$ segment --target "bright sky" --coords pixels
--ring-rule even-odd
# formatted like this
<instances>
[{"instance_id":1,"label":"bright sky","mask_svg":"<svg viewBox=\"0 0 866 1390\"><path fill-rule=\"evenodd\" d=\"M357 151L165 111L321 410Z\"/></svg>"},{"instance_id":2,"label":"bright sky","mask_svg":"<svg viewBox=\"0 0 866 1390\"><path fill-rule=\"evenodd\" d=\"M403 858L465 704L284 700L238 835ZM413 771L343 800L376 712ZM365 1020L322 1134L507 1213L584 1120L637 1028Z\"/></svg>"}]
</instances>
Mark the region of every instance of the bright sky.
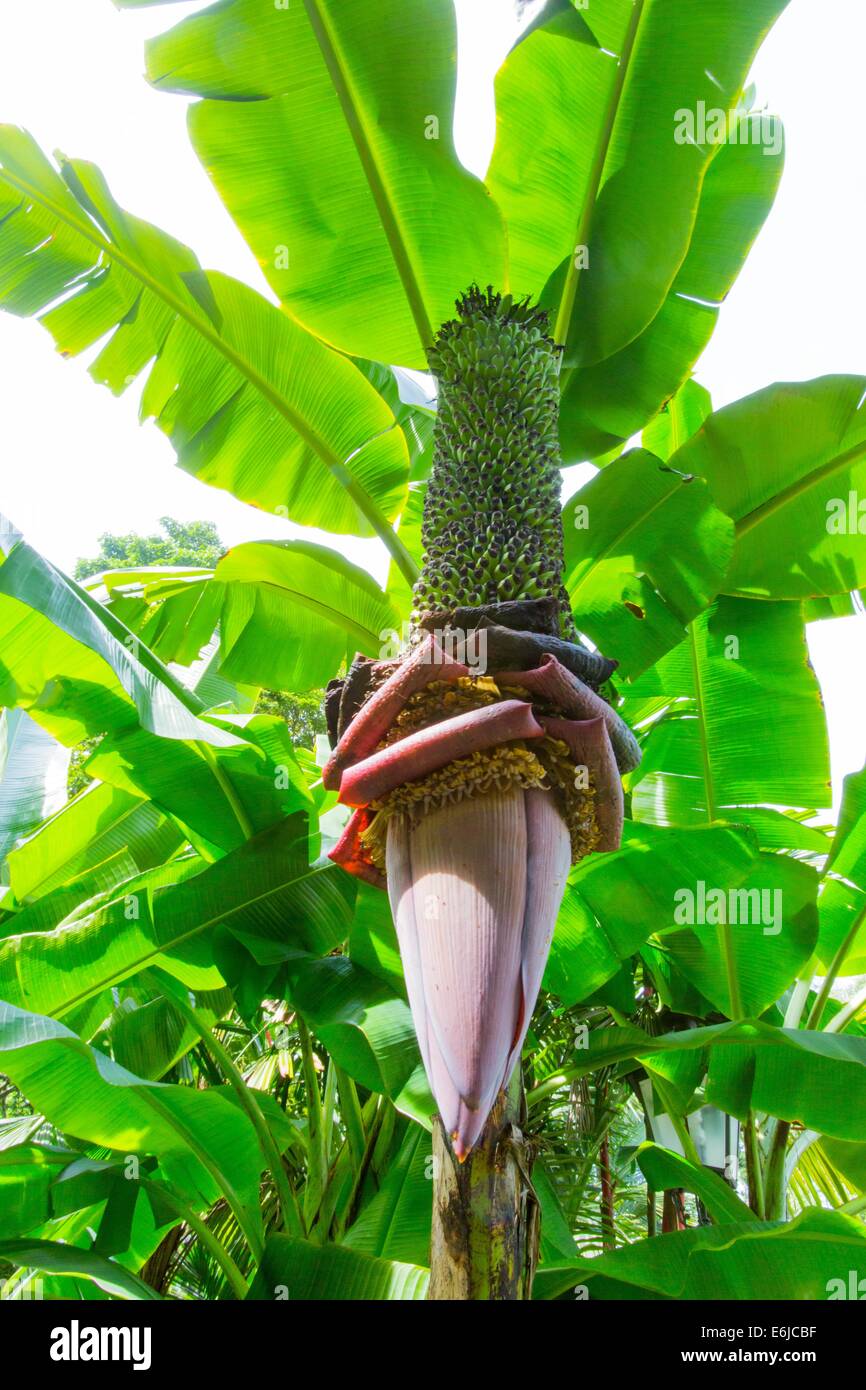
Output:
<instances>
[{"instance_id":1,"label":"bright sky","mask_svg":"<svg viewBox=\"0 0 866 1390\"><path fill-rule=\"evenodd\" d=\"M833 372L864 373L866 183L862 147L863 54L866 50L866 6L862 0L791 0L754 65L759 103L784 116L788 162L776 206L727 304L698 372L718 407L777 380L805 379ZM192 245L205 267L217 267L264 289L257 266L218 200L185 137L185 101L153 92L142 79L142 42L190 8L165 6L119 14L108 0L42 0L0 7L0 120L27 126L45 148L93 160L102 167L119 202ZM152 425L138 427L136 392L118 400L91 383L81 362L64 363L38 325L0 314L2 409L0 507L36 547L64 568L96 548L100 532L152 531L161 515L215 521L226 543L297 534L297 529L205 486L176 468L170 442ZM515 31L514 0L457 0L462 60L456 136L462 159L480 174L493 140L492 76ZM866 616L812 626L809 639L830 717L834 783L866 762L866 723L862 715L866 673ZM320 536L383 576L377 542L348 542Z\"/></svg>"}]
</instances>

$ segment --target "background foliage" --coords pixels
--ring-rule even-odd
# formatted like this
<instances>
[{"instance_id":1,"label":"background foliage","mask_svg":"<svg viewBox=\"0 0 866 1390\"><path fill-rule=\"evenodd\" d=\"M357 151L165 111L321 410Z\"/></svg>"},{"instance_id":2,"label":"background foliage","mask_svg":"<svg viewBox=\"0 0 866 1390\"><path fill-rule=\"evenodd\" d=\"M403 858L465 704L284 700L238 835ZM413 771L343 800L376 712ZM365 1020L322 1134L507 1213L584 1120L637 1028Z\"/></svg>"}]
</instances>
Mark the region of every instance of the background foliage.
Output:
<instances>
[{"instance_id":1,"label":"background foliage","mask_svg":"<svg viewBox=\"0 0 866 1390\"><path fill-rule=\"evenodd\" d=\"M19 128L0 129L0 302L9 313L39 318L67 357L87 353L90 376L116 393L135 388L187 472L267 511L334 534L333 547L299 541L247 543L223 555L212 527L164 522L167 538L103 537L101 554L67 578L5 525L0 573L0 1073L0 1249L6 1294L110 1298L420 1298L426 1287L431 1198L430 1097L418 1055L387 900L326 861L343 816L321 784L317 690L358 651L376 656L409 614L433 417L405 387L455 297L474 279L542 300L563 346L561 437L565 464L593 459L596 476L564 506L568 585L579 630L621 662L611 696L640 736L645 760L629 779L624 847L573 870L523 1064L543 1221L536 1296L619 1298L821 1298L861 1260L866 1239L866 1054L860 974L866 967L866 772L850 778L833 828L824 710L805 647L804 622L853 610L866 568L861 531L828 532L828 505L864 487L866 379L852 375L774 386L716 413L691 373L775 195L783 158L767 151L779 128L746 87L752 57L785 0L594 0L590 11L552 0L507 58L497 80L498 139L484 184L459 166L451 136L456 57L451 0L305 0L286 9L229 0L183 17L147 49L149 80L188 97L190 137L279 302L200 264L190 248L118 206L95 165L46 154ZM676 921L677 894L704 887L781 894L779 922ZM726 141L676 144L673 115L701 100L728 115ZM393 562L385 589L343 557L340 536L379 536ZM714 1173L698 1149L711 1111L737 1121L740 1137Z\"/></svg>"}]
</instances>

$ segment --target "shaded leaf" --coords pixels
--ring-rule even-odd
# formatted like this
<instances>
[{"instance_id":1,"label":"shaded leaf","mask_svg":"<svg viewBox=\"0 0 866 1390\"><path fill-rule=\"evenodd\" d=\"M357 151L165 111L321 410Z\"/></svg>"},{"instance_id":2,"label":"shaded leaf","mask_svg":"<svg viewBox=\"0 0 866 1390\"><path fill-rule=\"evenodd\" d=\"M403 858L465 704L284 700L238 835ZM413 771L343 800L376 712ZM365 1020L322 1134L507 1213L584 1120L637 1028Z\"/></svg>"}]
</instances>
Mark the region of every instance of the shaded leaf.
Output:
<instances>
[{"instance_id":1,"label":"shaded leaf","mask_svg":"<svg viewBox=\"0 0 866 1390\"><path fill-rule=\"evenodd\" d=\"M247 1297L256 1300L326 1301L339 1300L365 1301L422 1300L426 1298L428 1271L417 1266L374 1258L343 1246L330 1245L320 1246L276 1234L268 1238L265 1254Z\"/></svg>"},{"instance_id":2,"label":"shaded leaf","mask_svg":"<svg viewBox=\"0 0 866 1390\"><path fill-rule=\"evenodd\" d=\"M866 509L859 500L866 494L866 376L830 376L807 382L772 386L716 412L672 459L673 466L706 477L718 505L736 521L737 547L726 587L729 592L776 599L832 596L858 589L866 580Z\"/></svg>"},{"instance_id":3,"label":"shaded leaf","mask_svg":"<svg viewBox=\"0 0 866 1390\"><path fill-rule=\"evenodd\" d=\"M819 1301L850 1296L837 1287L847 1287L847 1271L861 1267L866 1251L866 1230L861 1223L837 1213L809 1210L790 1223L761 1223L731 1224L670 1233L651 1240L641 1241L569 1269L540 1271L537 1296L551 1298L578 1283L588 1286L590 1299L637 1299Z\"/></svg>"},{"instance_id":4,"label":"shaded leaf","mask_svg":"<svg viewBox=\"0 0 866 1390\"><path fill-rule=\"evenodd\" d=\"M148 1285L114 1261L92 1251L61 1243L34 1239L0 1240L0 1255L22 1266L92 1281L113 1297L132 1300L158 1300L160 1296Z\"/></svg>"},{"instance_id":5,"label":"shaded leaf","mask_svg":"<svg viewBox=\"0 0 866 1390\"><path fill-rule=\"evenodd\" d=\"M643 763L632 778L634 817L656 824L697 824L721 819L749 823L749 808L766 805L814 810L828 806L831 800L826 726L818 683L809 663L799 605L760 603L724 598L690 625L688 639L636 679L627 690L621 713L633 724L643 717L641 701L656 717L645 739Z\"/></svg>"},{"instance_id":6,"label":"shaded leaf","mask_svg":"<svg viewBox=\"0 0 866 1390\"><path fill-rule=\"evenodd\" d=\"M715 507L708 490L700 480L672 471L645 450L632 450L602 470L566 504L563 514L565 541L565 581L579 630L586 632L599 648L618 659L620 677L634 676L684 639L687 624L705 608L723 586L734 543L733 522Z\"/></svg>"},{"instance_id":7,"label":"shaded leaf","mask_svg":"<svg viewBox=\"0 0 866 1390\"><path fill-rule=\"evenodd\" d=\"M697 1166L681 1155L660 1147L653 1143L644 1143L637 1150L637 1162L650 1188L657 1192L680 1188L698 1196L717 1224L757 1222L757 1218L748 1206L739 1199L729 1184L711 1169Z\"/></svg>"}]
</instances>

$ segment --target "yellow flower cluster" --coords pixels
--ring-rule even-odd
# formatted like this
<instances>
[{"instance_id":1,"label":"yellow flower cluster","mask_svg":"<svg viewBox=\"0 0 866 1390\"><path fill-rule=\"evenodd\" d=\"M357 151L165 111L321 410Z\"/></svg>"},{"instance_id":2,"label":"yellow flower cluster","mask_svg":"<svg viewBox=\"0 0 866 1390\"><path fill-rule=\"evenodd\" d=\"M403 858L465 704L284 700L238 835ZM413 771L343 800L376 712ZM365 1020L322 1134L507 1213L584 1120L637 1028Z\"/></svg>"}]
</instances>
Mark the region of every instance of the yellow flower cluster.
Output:
<instances>
[{"instance_id":1,"label":"yellow flower cluster","mask_svg":"<svg viewBox=\"0 0 866 1390\"><path fill-rule=\"evenodd\" d=\"M545 768L523 742L501 745L457 759L422 778L404 783L381 799L371 802L370 810L376 813L369 827L362 835L362 842L379 868L384 868L387 823L394 814L407 814L415 824L425 813L471 796L518 787L527 788L545 786Z\"/></svg>"},{"instance_id":2,"label":"yellow flower cluster","mask_svg":"<svg viewBox=\"0 0 866 1390\"><path fill-rule=\"evenodd\" d=\"M395 720L380 746L385 747L426 726L500 701L503 697L492 677L459 677L456 682L440 681L432 682L411 696Z\"/></svg>"},{"instance_id":3,"label":"yellow flower cluster","mask_svg":"<svg viewBox=\"0 0 866 1390\"><path fill-rule=\"evenodd\" d=\"M546 737L539 741L536 751L548 774L548 783L552 786L561 813L571 836L572 862L576 863L595 849L601 838L601 832L596 819L596 790L592 776L587 772L585 780L577 777L574 762L568 746L560 740Z\"/></svg>"},{"instance_id":4,"label":"yellow flower cluster","mask_svg":"<svg viewBox=\"0 0 866 1390\"><path fill-rule=\"evenodd\" d=\"M552 789L571 836L572 858L575 863L595 848L601 838L595 815L596 792L590 776L582 786L566 743L546 736L529 747L522 741L497 746L454 761L422 778L408 781L369 805L373 818L361 838L374 863L384 870L388 822L394 814L406 814L415 822L428 812L471 796L518 787ZM436 681L412 695L379 747L387 747L417 730L466 711L481 708L507 698L531 699L528 691L518 686L499 688L493 678L467 676L454 682Z\"/></svg>"}]
</instances>

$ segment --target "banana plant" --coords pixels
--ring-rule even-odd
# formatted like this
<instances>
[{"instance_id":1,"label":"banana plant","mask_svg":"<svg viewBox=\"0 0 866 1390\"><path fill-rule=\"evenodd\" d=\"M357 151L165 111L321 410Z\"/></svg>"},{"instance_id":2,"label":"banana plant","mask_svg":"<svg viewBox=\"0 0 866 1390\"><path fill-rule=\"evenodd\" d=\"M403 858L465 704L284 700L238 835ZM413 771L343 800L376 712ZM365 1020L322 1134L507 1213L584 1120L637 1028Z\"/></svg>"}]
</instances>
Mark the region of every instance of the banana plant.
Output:
<instances>
[{"instance_id":1,"label":"banana plant","mask_svg":"<svg viewBox=\"0 0 866 1390\"><path fill-rule=\"evenodd\" d=\"M60 351L117 395L132 388L194 478L335 540L253 542L233 548L212 569L112 571L76 585L4 523L0 586L0 1072L0 1257L7 1295L24 1297L37 1277L50 1298L548 1298L824 1298L865 1247L866 1072L862 773L850 779L833 828L826 725L804 624L851 610L866 579L866 542L848 514L866 483L866 379L854 375L772 386L716 412L692 373L775 196L784 163L781 122L755 107L748 69L786 0L716 0L699 18L675 0L551 0L517 38L496 79L497 138L484 178L462 167L453 142L456 35L452 0L308 0L285 6L223 0L188 13L147 47L148 81L187 100L192 145L270 285L270 298L200 262L191 248L118 205L102 172L84 159L47 155L24 130L0 127L0 307L45 325ZM257 692L324 687L330 747L294 747L281 720L257 710ZM701 1124L709 1107L740 1122L744 1182L701 1162ZM344 557L342 537L377 538L390 565L383 586ZM631 1084L640 1072L676 1143L660 1148ZM87 786L64 797L66 755L85 744ZM563 502L562 467L590 461L592 478ZM717 113L714 131L678 138L699 106ZM676 1229L655 1240L658 1193Z\"/></svg>"}]
</instances>

